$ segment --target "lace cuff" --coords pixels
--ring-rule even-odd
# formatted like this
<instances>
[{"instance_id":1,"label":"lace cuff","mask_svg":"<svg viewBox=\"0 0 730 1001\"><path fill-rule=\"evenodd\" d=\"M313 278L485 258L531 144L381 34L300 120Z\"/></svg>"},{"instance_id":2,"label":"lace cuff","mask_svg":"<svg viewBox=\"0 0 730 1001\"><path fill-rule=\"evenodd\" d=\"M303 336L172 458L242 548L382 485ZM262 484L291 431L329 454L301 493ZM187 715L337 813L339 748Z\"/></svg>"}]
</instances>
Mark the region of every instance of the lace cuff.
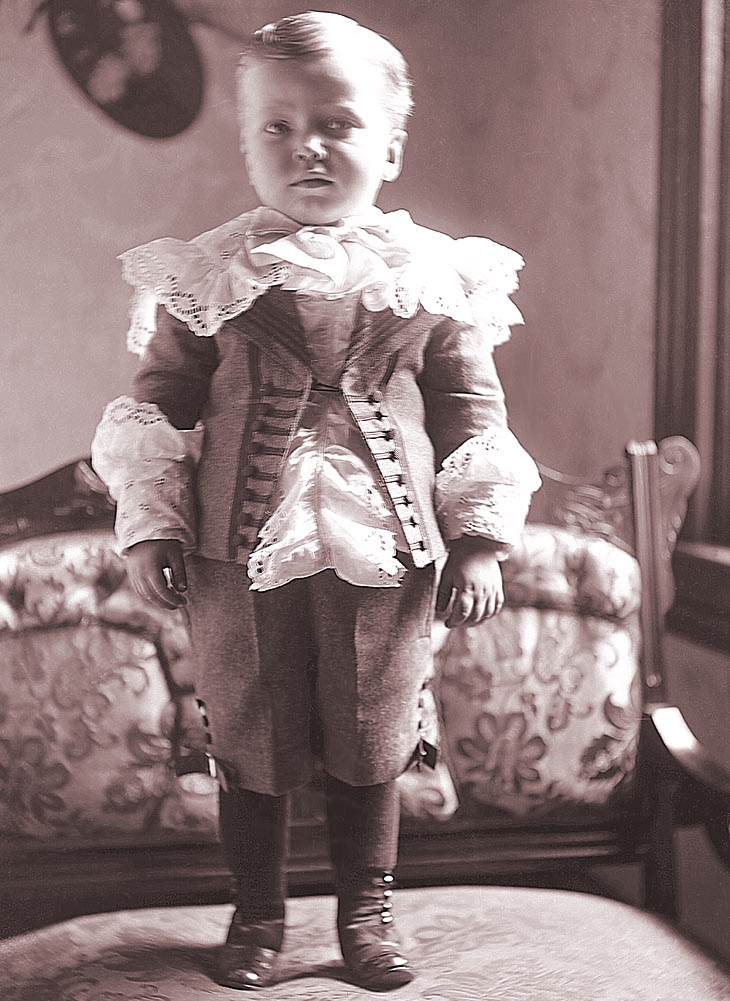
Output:
<instances>
[{"instance_id":1,"label":"lace cuff","mask_svg":"<svg viewBox=\"0 0 730 1001\"><path fill-rule=\"evenodd\" d=\"M117 505L115 530L121 547L127 549L139 542L152 539L178 539L188 552L196 547L195 505L192 501L191 481L201 453L203 430L201 422L193 430L179 430L172 426L157 405L137 402L129 397L120 397L108 405L97 428L92 447L92 460L95 470L105 483Z\"/></svg>"},{"instance_id":2,"label":"lace cuff","mask_svg":"<svg viewBox=\"0 0 730 1001\"><path fill-rule=\"evenodd\" d=\"M467 441L446 458L436 479L435 498L436 510L444 537L448 541L467 535L478 535L510 548L518 542L527 515L532 494L539 488L541 481L534 462L509 430L502 428L491 428Z\"/></svg>"}]
</instances>

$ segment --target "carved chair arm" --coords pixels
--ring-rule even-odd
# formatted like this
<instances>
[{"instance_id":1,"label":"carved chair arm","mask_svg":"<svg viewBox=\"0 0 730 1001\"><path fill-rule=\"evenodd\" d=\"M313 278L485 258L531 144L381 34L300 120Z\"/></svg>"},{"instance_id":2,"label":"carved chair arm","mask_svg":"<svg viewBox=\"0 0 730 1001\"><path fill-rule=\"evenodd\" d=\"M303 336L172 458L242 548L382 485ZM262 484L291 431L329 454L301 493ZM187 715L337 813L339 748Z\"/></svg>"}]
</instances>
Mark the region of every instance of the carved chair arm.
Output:
<instances>
[{"instance_id":1,"label":"carved chair arm","mask_svg":"<svg viewBox=\"0 0 730 1001\"><path fill-rule=\"evenodd\" d=\"M725 864L730 868L730 769L715 757L707 748L702 745L688 725L680 709L671 705L660 705L648 708L648 715L663 745L678 768L681 777L686 781L681 782L678 799L678 809L687 823L696 823L699 818L703 824L716 852Z\"/></svg>"}]
</instances>

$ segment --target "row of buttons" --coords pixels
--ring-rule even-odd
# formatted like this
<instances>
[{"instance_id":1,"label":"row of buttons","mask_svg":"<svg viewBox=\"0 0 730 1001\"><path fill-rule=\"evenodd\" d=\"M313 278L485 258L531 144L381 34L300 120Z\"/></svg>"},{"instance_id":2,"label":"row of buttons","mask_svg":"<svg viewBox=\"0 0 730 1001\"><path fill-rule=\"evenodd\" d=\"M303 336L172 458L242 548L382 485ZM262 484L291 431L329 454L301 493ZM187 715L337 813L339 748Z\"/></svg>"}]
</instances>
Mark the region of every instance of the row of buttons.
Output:
<instances>
[{"instance_id":1,"label":"row of buttons","mask_svg":"<svg viewBox=\"0 0 730 1001\"><path fill-rule=\"evenodd\" d=\"M253 548L272 492L262 484L274 484L279 478L281 461L286 452L286 444L273 444L271 439L287 440L297 415L302 392L268 383L262 387L261 394L262 398L256 409L255 417L250 426L252 437L247 456L250 460L242 470L245 485L239 495L242 505L237 524L237 545L242 548ZM281 406L282 399L296 401L293 406ZM257 489L255 484L261 484L263 489Z\"/></svg>"},{"instance_id":2,"label":"row of buttons","mask_svg":"<svg viewBox=\"0 0 730 1001\"><path fill-rule=\"evenodd\" d=\"M404 472L399 459L393 425L382 407L383 395L381 391L375 391L363 400L349 399L348 403L359 425L380 472L402 527L406 541L417 565L424 561L416 554L423 554L426 548L416 514L415 507L407 492Z\"/></svg>"}]
</instances>

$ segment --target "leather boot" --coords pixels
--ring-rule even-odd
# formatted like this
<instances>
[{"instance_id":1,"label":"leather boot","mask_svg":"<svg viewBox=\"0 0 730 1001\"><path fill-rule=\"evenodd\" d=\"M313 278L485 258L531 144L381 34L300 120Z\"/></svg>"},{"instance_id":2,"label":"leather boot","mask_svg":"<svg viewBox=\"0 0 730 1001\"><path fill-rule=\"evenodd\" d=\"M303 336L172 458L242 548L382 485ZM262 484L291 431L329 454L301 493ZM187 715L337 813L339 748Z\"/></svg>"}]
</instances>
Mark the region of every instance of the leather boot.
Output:
<instances>
[{"instance_id":1,"label":"leather boot","mask_svg":"<svg viewBox=\"0 0 730 1001\"><path fill-rule=\"evenodd\" d=\"M338 901L337 927L343 957L356 984L372 991L387 991L410 983L414 976L394 931L392 910L393 876L397 855L400 806L397 788L394 782L366 787L353 787L327 776L327 810L331 858L333 863Z\"/></svg>"},{"instance_id":2,"label":"leather boot","mask_svg":"<svg viewBox=\"0 0 730 1001\"><path fill-rule=\"evenodd\" d=\"M289 818L288 796L272 797L240 789L220 792L220 831L225 855L233 876L235 910L225 944L218 950L214 978L220 985L241 990L258 990L275 982L277 959L283 943Z\"/></svg>"}]
</instances>

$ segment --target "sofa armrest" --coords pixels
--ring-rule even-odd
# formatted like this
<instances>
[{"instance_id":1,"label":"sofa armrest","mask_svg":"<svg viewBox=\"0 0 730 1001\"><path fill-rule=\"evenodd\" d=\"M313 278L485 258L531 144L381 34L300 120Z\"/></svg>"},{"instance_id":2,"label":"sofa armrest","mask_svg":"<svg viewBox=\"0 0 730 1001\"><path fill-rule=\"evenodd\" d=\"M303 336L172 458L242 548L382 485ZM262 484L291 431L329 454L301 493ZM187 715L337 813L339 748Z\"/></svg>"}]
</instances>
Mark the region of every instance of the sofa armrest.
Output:
<instances>
[{"instance_id":1,"label":"sofa armrest","mask_svg":"<svg viewBox=\"0 0 730 1001\"><path fill-rule=\"evenodd\" d=\"M649 713L655 728L666 748L683 770L713 793L730 797L730 770L707 750L699 741L687 723L679 707L668 705L652 707Z\"/></svg>"},{"instance_id":2,"label":"sofa armrest","mask_svg":"<svg viewBox=\"0 0 730 1001\"><path fill-rule=\"evenodd\" d=\"M699 820L703 824L716 852L725 864L730 868L730 769L715 757L697 738L687 723L680 709L672 705L659 705L648 710L652 724L671 760L677 766L681 780L678 807L686 822L693 824Z\"/></svg>"},{"instance_id":3,"label":"sofa armrest","mask_svg":"<svg viewBox=\"0 0 730 1001\"><path fill-rule=\"evenodd\" d=\"M633 555L614 542L576 530L547 524L530 523L525 526L520 540L503 564L506 605L566 611L616 620L629 618L637 612L641 603L641 583L638 563Z\"/></svg>"}]
</instances>

